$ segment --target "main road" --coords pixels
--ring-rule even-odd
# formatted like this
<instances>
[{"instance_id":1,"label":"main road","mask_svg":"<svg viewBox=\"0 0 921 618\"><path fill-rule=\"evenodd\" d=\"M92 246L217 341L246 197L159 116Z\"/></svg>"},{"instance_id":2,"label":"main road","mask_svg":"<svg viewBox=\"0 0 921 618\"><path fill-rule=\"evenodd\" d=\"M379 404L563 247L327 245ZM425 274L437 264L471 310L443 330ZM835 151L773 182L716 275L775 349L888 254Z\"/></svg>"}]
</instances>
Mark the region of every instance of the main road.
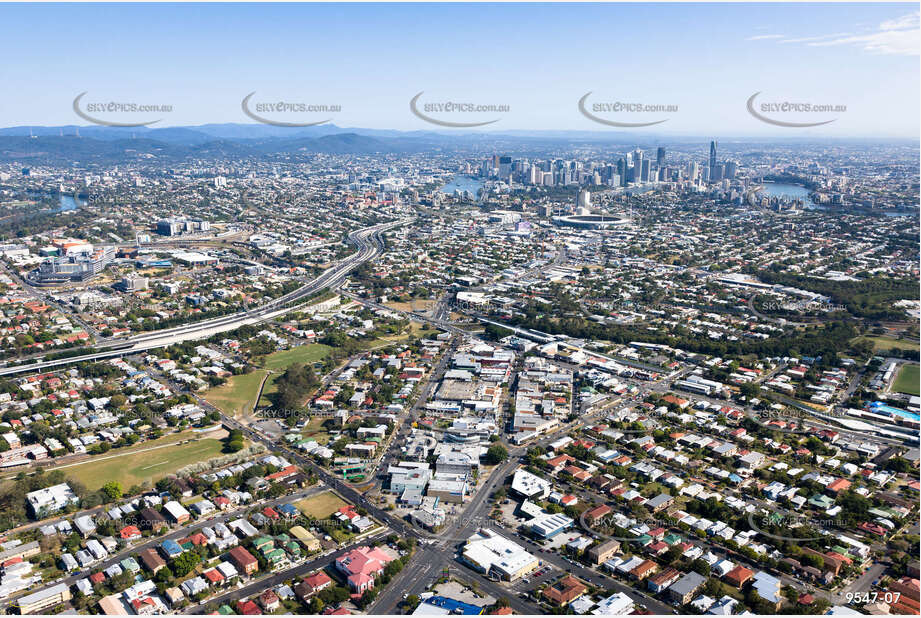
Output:
<instances>
[{"instance_id":1,"label":"main road","mask_svg":"<svg viewBox=\"0 0 921 618\"><path fill-rule=\"evenodd\" d=\"M75 363L129 355L186 341L206 338L219 333L236 329L244 325L264 322L297 308L300 301L324 289L332 289L338 287L350 273L364 263L377 257L383 249L382 232L410 223L413 218L380 224L351 232L348 237L349 242L358 248L357 252L326 270L316 278L294 291L259 306L229 315L200 322L144 334L118 341L110 341L94 346L103 350L84 355L0 368L0 376L12 375L25 372L40 371Z\"/></svg>"}]
</instances>

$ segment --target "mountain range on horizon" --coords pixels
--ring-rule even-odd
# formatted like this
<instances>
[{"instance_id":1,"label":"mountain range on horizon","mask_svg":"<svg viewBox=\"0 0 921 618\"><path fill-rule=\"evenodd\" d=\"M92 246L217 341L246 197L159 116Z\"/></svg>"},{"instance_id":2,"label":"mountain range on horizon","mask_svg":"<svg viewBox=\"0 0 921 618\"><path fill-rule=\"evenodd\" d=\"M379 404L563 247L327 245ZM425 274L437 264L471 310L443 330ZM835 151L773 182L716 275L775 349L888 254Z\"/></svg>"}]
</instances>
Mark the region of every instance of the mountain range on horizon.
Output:
<instances>
[{"instance_id":1,"label":"mountain range on horizon","mask_svg":"<svg viewBox=\"0 0 921 618\"><path fill-rule=\"evenodd\" d=\"M136 158L141 154L160 159L232 157L325 153L330 154L407 154L450 148L471 149L531 146L535 149L554 149L582 144L600 146L649 145L707 143L713 136L671 136L621 131L493 131L488 132L419 130L409 131L342 127L332 124L295 128L256 124L225 123L171 127L140 127L128 128L91 125L23 126L0 128L0 161L77 159L84 160L119 160ZM792 142L816 143L852 141L866 143L866 139L800 137L782 138L718 138L725 144L735 141L751 143ZM912 143L912 140L885 139L879 142Z\"/></svg>"},{"instance_id":2,"label":"mountain range on horizon","mask_svg":"<svg viewBox=\"0 0 921 618\"><path fill-rule=\"evenodd\" d=\"M505 136L523 138L613 141L624 140L632 144L636 140L686 142L715 139L733 139L759 142L790 141L868 141L869 138L826 137L797 135L768 137L764 136L736 136L673 134L666 132L640 132L617 130L553 130L499 129L474 131L425 129L411 130L380 129L363 127L342 127L332 123L306 127L285 127L255 123L212 123L197 125L182 125L167 127L145 126L127 128L96 125L20 125L0 128L0 136L58 136L77 135L105 140L131 139L143 137L171 143L197 144L215 140L280 139L316 138L328 135L349 133L380 138L460 139L485 139ZM881 138L879 142L912 142L911 138Z\"/></svg>"}]
</instances>

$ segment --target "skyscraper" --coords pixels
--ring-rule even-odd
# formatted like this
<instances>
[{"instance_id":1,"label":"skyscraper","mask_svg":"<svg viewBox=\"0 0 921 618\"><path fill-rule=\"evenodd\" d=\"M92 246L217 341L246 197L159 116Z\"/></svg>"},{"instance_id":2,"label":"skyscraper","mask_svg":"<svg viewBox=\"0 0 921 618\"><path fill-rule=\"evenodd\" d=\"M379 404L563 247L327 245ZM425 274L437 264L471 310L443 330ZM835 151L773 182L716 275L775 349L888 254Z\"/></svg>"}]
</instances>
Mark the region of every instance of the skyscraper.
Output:
<instances>
[{"instance_id":1,"label":"skyscraper","mask_svg":"<svg viewBox=\"0 0 921 618\"><path fill-rule=\"evenodd\" d=\"M665 158L665 147L658 147L656 155L656 164L658 168L662 168L664 164Z\"/></svg>"},{"instance_id":2,"label":"skyscraper","mask_svg":"<svg viewBox=\"0 0 921 618\"><path fill-rule=\"evenodd\" d=\"M533 185L539 184L539 179L542 179L542 174L536 165L535 165L530 168L530 184Z\"/></svg>"},{"instance_id":3,"label":"skyscraper","mask_svg":"<svg viewBox=\"0 0 921 618\"><path fill-rule=\"evenodd\" d=\"M710 146L709 166L712 171L716 167L717 159L717 141L711 141Z\"/></svg>"},{"instance_id":4,"label":"skyscraper","mask_svg":"<svg viewBox=\"0 0 921 618\"><path fill-rule=\"evenodd\" d=\"M710 168L710 178L711 182L716 182L722 180L724 176L723 165L721 164L716 164L715 166Z\"/></svg>"}]
</instances>

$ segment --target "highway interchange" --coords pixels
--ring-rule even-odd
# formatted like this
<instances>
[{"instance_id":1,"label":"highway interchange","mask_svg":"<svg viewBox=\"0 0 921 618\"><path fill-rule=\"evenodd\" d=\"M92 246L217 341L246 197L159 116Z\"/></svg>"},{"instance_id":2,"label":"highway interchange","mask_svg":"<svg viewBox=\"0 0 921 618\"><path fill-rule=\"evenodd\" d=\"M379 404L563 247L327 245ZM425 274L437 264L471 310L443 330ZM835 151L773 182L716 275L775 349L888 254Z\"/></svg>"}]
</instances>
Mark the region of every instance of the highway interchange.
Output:
<instances>
[{"instance_id":1,"label":"highway interchange","mask_svg":"<svg viewBox=\"0 0 921 618\"><path fill-rule=\"evenodd\" d=\"M410 223L412 219L398 220L351 232L348 237L349 242L358 248L357 252L328 269L316 278L290 293L267 302L262 305L229 315L200 322L136 336L126 339L102 341L93 347L98 350L88 354L0 368L0 376L14 375L23 372L44 370L71 364L129 355L186 341L206 338L212 335L233 330L243 325L261 323L298 308L300 302L325 289L332 289L340 285L348 275L362 264L377 257L382 251L384 246L382 235L385 231Z\"/></svg>"},{"instance_id":2,"label":"highway interchange","mask_svg":"<svg viewBox=\"0 0 921 618\"><path fill-rule=\"evenodd\" d=\"M490 520L491 496L518 465L526 448L509 448L509 459L495 468L447 527L436 535L430 534L382 509L355 488L306 457L250 426L222 414L222 422L228 428L241 430L249 439L286 456L314 474L352 504L362 508L386 527L380 534L391 531L402 537L416 539L417 548L410 562L380 594L370 609L371 614L393 614L405 596L422 593L448 571L466 581L475 583L482 592L497 598L505 597L517 613L543 613L542 607L524 594L516 594L515 587L506 587L465 566L457 558L457 552L463 542L479 528L485 526L523 545L543 562L562 572L570 572L584 580L604 588L624 592L651 612L658 614L674 613L670 606L601 573L577 564L521 538ZM10 367L0 368L0 376L54 368L73 363L129 355L189 340L201 339L242 326L266 321L295 309L306 299L325 289L335 289L360 265L379 256L384 246L382 235L385 231L409 223L411 218L353 231L348 240L359 250L294 291L257 307L219 318L124 339L103 341L95 346L98 351L85 355ZM224 593L217 601L247 597L277 583L305 575L328 564L337 555L348 550L349 546L250 583L241 588ZM415 312L403 312L375 302L345 294L368 307L402 314L410 319L426 323L453 334L476 338L447 318L447 305L440 302L430 316ZM573 424L567 424L537 443L546 444ZM189 527L170 533L167 539L189 534ZM534 332L512 329L520 335L535 338ZM192 608L189 613L204 613L205 604ZM110 557L106 564L116 562L125 552ZM60 580L72 583L82 575L76 575ZM238 514L221 515L221 522ZM217 410L198 397L201 405ZM427 394L423 392L412 413ZM288 496L278 501L288 501L299 496ZM480 321L490 321L480 316L473 315ZM130 548L132 554L143 546ZM200 522L203 526L218 520ZM315 489L298 495L310 495Z\"/></svg>"}]
</instances>

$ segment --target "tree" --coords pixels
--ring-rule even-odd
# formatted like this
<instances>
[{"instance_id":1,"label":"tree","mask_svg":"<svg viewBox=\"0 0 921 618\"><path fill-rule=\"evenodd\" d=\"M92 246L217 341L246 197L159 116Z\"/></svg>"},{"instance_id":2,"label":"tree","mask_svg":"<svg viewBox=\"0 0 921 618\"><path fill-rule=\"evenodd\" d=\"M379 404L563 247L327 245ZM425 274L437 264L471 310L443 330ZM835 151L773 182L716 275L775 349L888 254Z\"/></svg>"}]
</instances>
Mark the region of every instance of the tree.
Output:
<instances>
[{"instance_id":1,"label":"tree","mask_svg":"<svg viewBox=\"0 0 921 618\"><path fill-rule=\"evenodd\" d=\"M909 461L901 457L896 456L888 460L885 465L885 469L898 473L907 473L911 471L912 465Z\"/></svg>"},{"instance_id":2,"label":"tree","mask_svg":"<svg viewBox=\"0 0 921 618\"><path fill-rule=\"evenodd\" d=\"M172 570L168 567L164 567L159 569L154 577L156 582L165 583L169 583L174 577Z\"/></svg>"},{"instance_id":3,"label":"tree","mask_svg":"<svg viewBox=\"0 0 921 618\"><path fill-rule=\"evenodd\" d=\"M678 562L681 558L683 554L683 549L678 545L674 545L665 553L664 557L663 562L667 564L672 564Z\"/></svg>"},{"instance_id":4,"label":"tree","mask_svg":"<svg viewBox=\"0 0 921 618\"><path fill-rule=\"evenodd\" d=\"M106 483L102 486L101 490L108 500L109 501L115 501L122 497L123 491L120 482L116 481L111 481Z\"/></svg>"},{"instance_id":5,"label":"tree","mask_svg":"<svg viewBox=\"0 0 921 618\"><path fill-rule=\"evenodd\" d=\"M350 594L348 590L340 586L335 586L322 590L319 594L320 598L328 605L344 602L350 598Z\"/></svg>"},{"instance_id":6,"label":"tree","mask_svg":"<svg viewBox=\"0 0 921 618\"><path fill-rule=\"evenodd\" d=\"M711 568L709 563L701 558L698 558L692 562L690 566L692 570L705 577L710 577Z\"/></svg>"},{"instance_id":7,"label":"tree","mask_svg":"<svg viewBox=\"0 0 921 618\"><path fill-rule=\"evenodd\" d=\"M300 409L303 400L310 391L318 386L319 382L314 373L312 367L298 363L294 363L275 381L275 403L280 410L290 411Z\"/></svg>"},{"instance_id":8,"label":"tree","mask_svg":"<svg viewBox=\"0 0 921 618\"><path fill-rule=\"evenodd\" d=\"M751 382L740 384L739 389L741 394L749 398L759 397L760 392L760 387L758 384Z\"/></svg>"},{"instance_id":9,"label":"tree","mask_svg":"<svg viewBox=\"0 0 921 618\"><path fill-rule=\"evenodd\" d=\"M172 572L178 577L183 577L194 569L199 563L201 561L201 557L196 552L188 551L181 554L174 559L172 563Z\"/></svg>"},{"instance_id":10,"label":"tree","mask_svg":"<svg viewBox=\"0 0 921 618\"><path fill-rule=\"evenodd\" d=\"M360 606L363 608L369 607L368 606L373 603L377 596L377 590L369 587L362 595L359 601Z\"/></svg>"},{"instance_id":11,"label":"tree","mask_svg":"<svg viewBox=\"0 0 921 618\"><path fill-rule=\"evenodd\" d=\"M486 463L489 465L496 465L504 461L508 458L508 453L506 448L500 443L493 443L488 449L485 458Z\"/></svg>"}]
</instances>

